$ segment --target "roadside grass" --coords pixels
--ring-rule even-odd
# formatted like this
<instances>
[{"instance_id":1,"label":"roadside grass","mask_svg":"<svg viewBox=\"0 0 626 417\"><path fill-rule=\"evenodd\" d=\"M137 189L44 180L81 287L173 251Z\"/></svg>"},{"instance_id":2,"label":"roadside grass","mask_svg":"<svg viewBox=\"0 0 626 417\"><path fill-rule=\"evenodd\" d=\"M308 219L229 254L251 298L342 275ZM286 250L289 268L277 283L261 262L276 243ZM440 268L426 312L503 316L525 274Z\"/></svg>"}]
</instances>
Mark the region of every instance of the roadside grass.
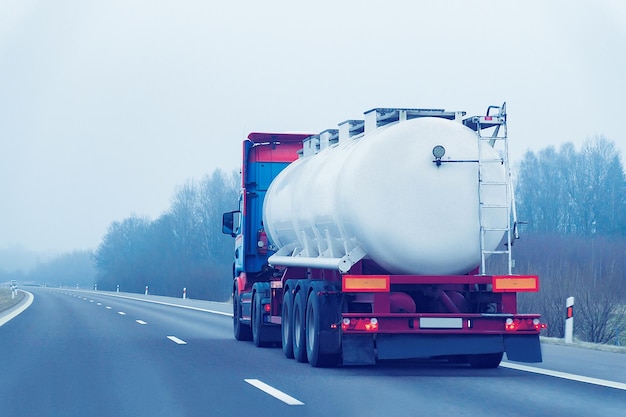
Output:
<instances>
[{"instance_id":1,"label":"roadside grass","mask_svg":"<svg viewBox=\"0 0 626 417\"><path fill-rule=\"evenodd\" d=\"M12 299L12 291L8 288L0 288L0 312L8 309L19 303L24 297L24 292L18 291L16 296Z\"/></svg>"},{"instance_id":2,"label":"roadside grass","mask_svg":"<svg viewBox=\"0 0 626 417\"><path fill-rule=\"evenodd\" d=\"M570 344L565 343L564 339L552 337L545 337L541 336L541 343L557 345L577 347L587 349L605 351L626 354L626 346L620 346L605 344L598 344L581 341L574 338L573 342Z\"/></svg>"}]
</instances>

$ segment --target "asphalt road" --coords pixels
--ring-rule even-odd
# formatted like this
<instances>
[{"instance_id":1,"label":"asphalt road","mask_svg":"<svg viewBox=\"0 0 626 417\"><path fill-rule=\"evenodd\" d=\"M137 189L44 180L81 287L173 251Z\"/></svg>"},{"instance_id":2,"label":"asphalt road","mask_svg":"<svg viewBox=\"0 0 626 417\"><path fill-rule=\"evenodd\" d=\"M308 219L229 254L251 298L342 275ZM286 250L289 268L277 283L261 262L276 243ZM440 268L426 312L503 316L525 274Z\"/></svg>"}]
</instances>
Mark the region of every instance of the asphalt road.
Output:
<instances>
[{"instance_id":1,"label":"asphalt road","mask_svg":"<svg viewBox=\"0 0 626 417\"><path fill-rule=\"evenodd\" d=\"M529 370L510 369L511 363L494 370L476 370L466 366L422 361L385 362L373 367L341 367L333 369L318 369L283 358L282 349L256 348L250 343L236 342L232 336L232 319L228 316L229 306L188 300L184 304L196 310L109 296L99 293L35 288L35 301L27 310L0 327L0 416L134 416L343 416L569 416L626 416L626 355L557 346L544 345L544 363ZM157 298L160 302L181 303L173 299ZM580 381L581 376L595 379Z\"/></svg>"}]
</instances>

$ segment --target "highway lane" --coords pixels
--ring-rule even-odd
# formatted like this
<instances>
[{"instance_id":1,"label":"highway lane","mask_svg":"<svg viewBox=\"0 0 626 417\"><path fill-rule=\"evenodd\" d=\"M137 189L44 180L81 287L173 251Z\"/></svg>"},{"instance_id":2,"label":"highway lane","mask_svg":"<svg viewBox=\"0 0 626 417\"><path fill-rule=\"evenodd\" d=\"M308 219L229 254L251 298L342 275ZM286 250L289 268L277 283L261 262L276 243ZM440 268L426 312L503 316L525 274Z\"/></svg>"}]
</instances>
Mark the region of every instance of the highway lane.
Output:
<instances>
[{"instance_id":1,"label":"highway lane","mask_svg":"<svg viewBox=\"0 0 626 417\"><path fill-rule=\"evenodd\" d=\"M257 349L252 344L233 341L230 317L107 296L101 293L36 289L34 304L19 316L0 328L0 357L2 361L0 384L0 416L246 416L250 415L297 416L339 415L346 416L385 416L393 414L412 416L464 415L499 416L587 416L622 415L626 409L626 391L510 369L476 370L464 366L420 361L385 362L375 367L342 367L335 369L316 369L284 358L280 349ZM596 360L597 352L578 349L573 354L582 354L592 364L624 363L626 356L618 354ZM277 398L258 388L267 383ZM564 373L573 370L564 363L558 363ZM549 347L548 359L558 352Z\"/></svg>"}]
</instances>

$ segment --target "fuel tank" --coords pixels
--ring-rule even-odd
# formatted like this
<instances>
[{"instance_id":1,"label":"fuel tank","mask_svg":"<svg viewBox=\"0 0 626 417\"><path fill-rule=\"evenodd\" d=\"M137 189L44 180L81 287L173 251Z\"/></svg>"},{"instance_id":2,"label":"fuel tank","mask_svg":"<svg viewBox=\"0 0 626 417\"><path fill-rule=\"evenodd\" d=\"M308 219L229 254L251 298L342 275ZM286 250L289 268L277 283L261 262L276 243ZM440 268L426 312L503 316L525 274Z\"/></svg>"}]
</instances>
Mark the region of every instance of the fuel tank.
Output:
<instances>
[{"instance_id":1,"label":"fuel tank","mask_svg":"<svg viewBox=\"0 0 626 417\"><path fill-rule=\"evenodd\" d=\"M495 250L502 239L508 222L507 187L482 187L482 204L493 208L479 210L479 147L481 150L480 160L497 160L501 156L488 145L479 146L476 132L457 121L434 117L421 117L389 124L333 144L312 155L301 157L286 168L273 180L265 197L263 213L264 225L270 241L279 252L294 259L302 258L301 266L314 267L325 260L342 258L355 250L394 274L447 275L469 273L481 263L480 226L503 231L485 235L484 250ZM480 170L486 184L506 184L507 176L503 164L484 164ZM438 164L432 150L437 146L443 146L445 153Z\"/></svg>"}]
</instances>

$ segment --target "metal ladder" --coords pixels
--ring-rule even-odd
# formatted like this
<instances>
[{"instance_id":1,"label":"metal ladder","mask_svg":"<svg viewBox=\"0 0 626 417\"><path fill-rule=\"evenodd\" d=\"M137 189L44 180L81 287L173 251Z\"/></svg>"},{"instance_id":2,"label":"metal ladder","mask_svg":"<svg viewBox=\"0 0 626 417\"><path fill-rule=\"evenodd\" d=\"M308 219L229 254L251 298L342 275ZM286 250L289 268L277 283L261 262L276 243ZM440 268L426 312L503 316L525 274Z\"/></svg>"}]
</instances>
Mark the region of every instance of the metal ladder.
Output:
<instances>
[{"instance_id":1,"label":"metal ladder","mask_svg":"<svg viewBox=\"0 0 626 417\"><path fill-rule=\"evenodd\" d=\"M506 256L508 267L508 275L512 274L513 263L511 247L517 233L516 226L516 216L513 195L512 180L508 156L508 147L506 117L506 102L499 106L489 106L486 116L478 116L474 118L478 140L478 152L479 180L478 184L479 204L480 239L481 260L480 275L487 275L486 266L486 259L491 255L497 255ZM495 239L504 233L504 249L485 249L486 241ZM499 157L494 157L492 151L484 151L488 147L496 151ZM504 167L505 177L502 179L500 164ZM511 220L513 214L513 227L511 227ZM486 218L492 219L490 223Z\"/></svg>"}]
</instances>

